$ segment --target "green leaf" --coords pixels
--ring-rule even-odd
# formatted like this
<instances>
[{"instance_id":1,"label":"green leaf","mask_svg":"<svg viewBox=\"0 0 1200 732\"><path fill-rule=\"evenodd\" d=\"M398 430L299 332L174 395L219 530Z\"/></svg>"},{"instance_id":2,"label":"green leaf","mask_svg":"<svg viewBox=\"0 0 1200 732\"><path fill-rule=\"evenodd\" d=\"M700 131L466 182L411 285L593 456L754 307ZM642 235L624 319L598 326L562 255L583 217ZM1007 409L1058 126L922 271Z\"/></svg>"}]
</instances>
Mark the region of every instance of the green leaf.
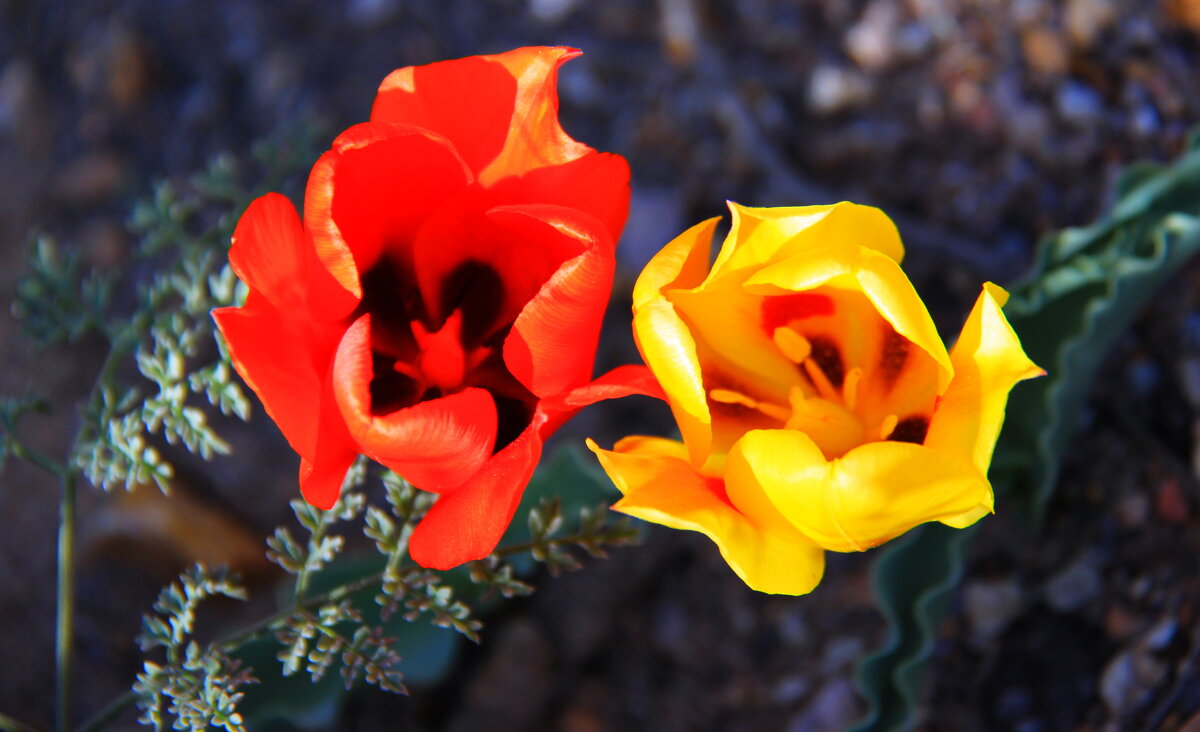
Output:
<instances>
[{"instance_id":1,"label":"green leaf","mask_svg":"<svg viewBox=\"0 0 1200 732\"><path fill-rule=\"evenodd\" d=\"M1010 397L1005 424L989 474L997 494L997 510L1019 510L1037 526L1053 493L1061 461L1079 421L1100 364L1126 328L1154 293L1200 249L1200 128L1193 133L1189 150L1172 165L1134 164L1120 177L1112 212L1090 227L1066 229L1040 242L1032 272L1012 288L1006 314L1031 358L1049 373L1046 377L1018 385ZM873 569L873 586L890 631L884 646L860 663L857 680L871 711L855 732L880 732L910 729L914 723L923 672L934 646L937 625L963 571L964 554L975 529L956 531L937 524L917 529L880 552Z\"/></svg>"},{"instance_id":2,"label":"green leaf","mask_svg":"<svg viewBox=\"0 0 1200 732\"><path fill-rule=\"evenodd\" d=\"M881 648L861 662L857 669L857 683L869 705L868 716L853 728L854 732L909 729L915 721L914 715L919 703L924 671L937 639L937 626L963 573L965 549L979 524L961 531L931 522L890 543L873 564L871 575L872 585L879 607L889 627L888 635Z\"/></svg>"}]
</instances>

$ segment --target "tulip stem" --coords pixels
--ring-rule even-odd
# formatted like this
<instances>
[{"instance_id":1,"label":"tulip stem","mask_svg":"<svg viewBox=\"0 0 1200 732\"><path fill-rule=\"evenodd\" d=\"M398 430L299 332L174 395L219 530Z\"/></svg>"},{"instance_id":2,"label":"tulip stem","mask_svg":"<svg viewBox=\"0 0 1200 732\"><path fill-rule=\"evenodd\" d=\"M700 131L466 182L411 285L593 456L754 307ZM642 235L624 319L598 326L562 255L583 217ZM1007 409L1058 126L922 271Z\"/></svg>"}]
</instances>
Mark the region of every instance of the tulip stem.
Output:
<instances>
[{"instance_id":1,"label":"tulip stem","mask_svg":"<svg viewBox=\"0 0 1200 732\"><path fill-rule=\"evenodd\" d=\"M56 729L60 732L67 732L70 727L71 707L70 703L71 665L73 644L74 594L74 541L76 517L75 510L76 481L73 471L63 471L61 483L60 518L58 533L55 657L56 673Z\"/></svg>"}]
</instances>

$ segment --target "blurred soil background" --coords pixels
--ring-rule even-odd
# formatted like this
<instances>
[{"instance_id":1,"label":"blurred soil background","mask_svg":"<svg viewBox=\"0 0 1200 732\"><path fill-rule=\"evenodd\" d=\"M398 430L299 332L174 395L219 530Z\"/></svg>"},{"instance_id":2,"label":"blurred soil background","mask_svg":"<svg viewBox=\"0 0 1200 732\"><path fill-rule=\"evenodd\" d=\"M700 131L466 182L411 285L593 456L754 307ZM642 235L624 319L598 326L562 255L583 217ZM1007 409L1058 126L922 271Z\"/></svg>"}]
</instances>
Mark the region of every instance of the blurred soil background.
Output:
<instances>
[{"instance_id":1,"label":"blurred soil background","mask_svg":"<svg viewBox=\"0 0 1200 732\"><path fill-rule=\"evenodd\" d=\"M221 152L245 159L252 142L302 118L320 121L329 135L367 117L376 86L392 68L533 44L572 45L586 52L561 72L564 127L580 141L627 156L633 168L633 198L602 366L634 359L628 328L628 288L650 254L691 223L723 213L725 199L759 205L826 203L846 199L879 205L895 218L908 247L907 267L946 335L955 333L985 279L1004 284L1022 273L1042 232L1088 222L1104 210L1116 172L1132 160L1172 158L1200 117L1200 3L1195 0L604 0L237 2L230 0L0 1L0 301L11 302L35 225L101 268L120 261L132 240L124 225L130 204L160 178L184 180ZM999 505L974 543L965 580L944 625L925 691L924 730L1200 730L1200 266L1197 261L1156 298L1105 365L1083 429L1070 451L1045 527L1031 532ZM884 636L866 579L871 555L831 556L825 582L807 598L778 598L750 593L700 535L650 529L645 543L561 578L540 577L538 592L487 619L482 646L467 649L446 681L397 698L372 690L354 694L338 719L312 720L311 730L841 730L864 711L852 684L852 666ZM276 524L291 522L295 456L260 413L250 426L216 418L237 452L206 467L181 463L185 481L170 504L82 489L75 708L82 720L128 688L139 665L134 636L158 589L195 558L228 559L249 575L254 595L269 601L278 578L261 560L262 540ZM38 471L11 461L0 481L0 710L47 730L52 723L54 562L58 488ZM0 318L0 393L43 393L54 411L25 423L32 444L59 456L74 429L72 403L88 390L101 357L97 342L33 351L6 307ZM597 406L565 439L664 429L665 411L643 400ZM262 617L263 605L209 608L217 624ZM134 728L128 714L113 729Z\"/></svg>"}]
</instances>

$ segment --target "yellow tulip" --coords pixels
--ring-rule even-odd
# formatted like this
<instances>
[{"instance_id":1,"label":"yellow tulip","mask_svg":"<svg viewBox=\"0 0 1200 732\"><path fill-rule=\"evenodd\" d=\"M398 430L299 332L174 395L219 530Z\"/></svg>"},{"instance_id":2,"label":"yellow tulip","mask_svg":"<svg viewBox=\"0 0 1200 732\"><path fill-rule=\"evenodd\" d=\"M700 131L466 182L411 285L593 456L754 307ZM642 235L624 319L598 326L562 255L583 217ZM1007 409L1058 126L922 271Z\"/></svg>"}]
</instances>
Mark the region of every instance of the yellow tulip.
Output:
<instances>
[{"instance_id":1,"label":"yellow tulip","mask_svg":"<svg viewBox=\"0 0 1200 732\"><path fill-rule=\"evenodd\" d=\"M731 203L732 227L711 267L709 259L716 218L681 233L652 259L636 282L633 299L635 338L644 360L661 383L683 440L636 436L620 440L610 452L588 442L623 496L613 509L665 526L702 532L715 542L732 569L754 590L803 595L822 578L825 551L860 551L890 540L923 522L936 521L961 529L993 511L993 493L986 476L1010 391L1017 382L1044 373L1028 359L1001 310L1007 293L986 283L952 351L948 353L921 299L899 266L904 251L894 224L878 209L843 202L835 205L786 208L748 208Z\"/></svg>"}]
</instances>

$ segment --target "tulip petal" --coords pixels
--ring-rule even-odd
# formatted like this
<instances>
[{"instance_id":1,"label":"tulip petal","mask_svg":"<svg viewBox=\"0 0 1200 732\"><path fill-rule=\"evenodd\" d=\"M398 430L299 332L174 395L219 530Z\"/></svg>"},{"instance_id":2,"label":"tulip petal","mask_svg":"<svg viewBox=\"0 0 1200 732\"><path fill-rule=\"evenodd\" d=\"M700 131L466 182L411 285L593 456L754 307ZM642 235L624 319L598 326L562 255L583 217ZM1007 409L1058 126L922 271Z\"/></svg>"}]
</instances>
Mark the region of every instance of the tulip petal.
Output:
<instances>
[{"instance_id":1,"label":"tulip petal","mask_svg":"<svg viewBox=\"0 0 1200 732\"><path fill-rule=\"evenodd\" d=\"M276 193L269 193L254 200L240 218L233 235L229 258L232 269L250 289L259 293L276 309L286 311L308 308L305 286L307 268L303 250L307 243L297 212L291 202L285 197Z\"/></svg>"},{"instance_id":2,"label":"tulip petal","mask_svg":"<svg viewBox=\"0 0 1200 732\"><path fill-rule=\"evenodd\" d=\"M382 415L373 414L370 391L373 368L370 346L370 314L363 314L348 328L339 345L333 363L333 386L338 405L350 434L363 453L398 472L420 489L433 492L452 491L475 474L491 456L496 439L498 418L495 404L488 391L478 388L470 388L441 398L428 400Z\"/></svg>"},{"instance_id":3,"label":"tulip petal","mask_svg":"<svg viewBox=\"0 0 1200 732\"><path fill-rule=\"evenodd\" d=\"M510 324L563 264L592 245L590 237L599 227L591 218L556 206L532 205L485 209L477 192L462 196L433 215L418 231L412 253L416 279L432 323L442 323L454 309L462 309L464 344L474 347Z\"/></svg>"},{"instance_id":4,"label":"tulip petal","mask_svg":"<svg viewBox=\"0 0 1200 732\"><path fill-rule=\"evenodd\" d=\"M230 264L236 274L250 289L263 295L267 301L285 317L317 321L334 321L345 317L357 304L357 299L340 285L319 263L311 241L306 237L293 204L285 197L276 193L269 193L252 202L239 220L234 233L229 254Z\"/></svg>"},{"instance_id":5,"label":"tulip petal","mask_svg":"<svg viewBox=\"0 0 1200 732\"><path fill-rule=\"evenodd\" d=\"M803 257L794 257L763 268L746 279L745 290L762 295L776 295L809 290L827 283L843 287L852 286L860 290L899 334L926 352L940 367L938 392L944 390L954 372L948 353L924 304L903 271L890 257L873 250L862 247L833 247L814 251Z\"/></svg>"},{"instance_id":6,"label":"tulip petal","mask_svg":"<svg viewBox=\"0 0 1200 732\"><path fill-rule=\"evenodd\" d=\"M1045 374L1026 355L1001 309L1008 295L1000 287L986 283L950 354L956 374L939 401L931 421L925 444L931 448L963 455L972 460L979 471L986 473L990 464L993 450L1002 426L1009 392L1019 381ZM962 522L972 523L971 513L950 524L957 527Z\"/></svg>"},{"instance_id":7,"label":"tulip petal","mask_svg":"<svg viewBox=\"0 0 1200 732\"><path fill-rule=\"evenodd\" d=\"M495 205L504 205L538 203L561 206L584 212L596 218L605 226L613 242L618 240L627 218L630 196L628 163L620 155L590 151L576 159L557 165L548 166L496 181L489 191Z\"/></svg>"},{"instance_id":8,"label":"tulip petal","mask_svg":"<svg viewBox=\"0 0 1200 732\"><path fill-rule=\"evenodd\" d=\"M542 431L544 416L537 414L520 436L493 456L481 469L456 491L441 496L414 530L409 543L409 554L417 564L429 568L443 570L485 557L493 551L510 523L542 452Z\"/></svg>"},{"instance_id":9,"label":"tulip petal","mask_svg":"<svg viewBox=\"0 0 1200 732\"><path fill-rule=\"evenodd\" d=\"M715 543L728 564L751 589L768 593L798 595L811 591L820 580L824 569L823 551L804 535L785 523L763 526L740 512L724 498L719 479L706 478L692 469L686 459L686 449L679 443L659 438L626 438L612 451L604 450L588 439L588 446L599 458L602 466L625 496L611 508L617 511L672 528L695 531L705 534Z\"/></svg>"},{"instance_id":10,"label":"tulip petal","mask_svg":"<svg viewBox=\"0 0 1200 732\"><path fill-rule=\"evenodd\" d=\"M546 424L541 431L548 436L585 407L600 401L638 395L666 401L666 396L652 372L643 365L623 365L613 369L589 383L542 400L537 409L546 416Z\"/></svg>"},{"instance_id":11,"label":"tulip petal","mask_svg":"<svg viewBox=\"0 0 1200 732\"><path fill-rule=\"evenodd\" d=\"M790 388L798 382L796 364L787 359L760 324L763 298L754 294L747 294L739 288L723 289L672 290L669 297L677 311L688 325L696 342L708 389L718 385L730 387L726 382L739 382L737 387L747 387L756 397L769 398L786 405Z\"/></svg>"},{"instance_id":12,"label":"tulip petal","mask_svg":"<svg viewBox=\"0 0 1200 732\"><path fill-rule=\"evenodd\" d=\"M580 54L579 50L559 47L527 47L484 58L501 63L516 80L517 86L512 118L503 148L479 175L479 181L487 187L506 177L522 175L532 170L546 166L561 165L587 154L591 148L572 139L562 128L558 119L557 76L560 65Z\"/></svg>"},{"instance_id":13,"label":"tulip petal","mask_svg":"<svg viewBox=\"0 0 1200 732\"><path fill-rule=\"evenodd\" d=\"M675 238L651 258L636 281L633 293L633 304L635 309L654 299L663 297L668 289L688 288L695 287L703 281L709 262L712 238L720 218L714 217L693 226Z\"/></svg>"},{"instance_id":14,"label":"tulip petal","mask_svg":"<svg viewBox=\"0 0 1200 732\"><path fill-rule=\"evenodd\" d=\"M630 364L616 367L588 384L565 393L560 399L564 405L572 407L582 407L604 400L636 395L647 396L665 401L667 397L653 373L646 366Z\"/></svg>"},{"instance_id":15,"label":"tulip petal","mask_svg":"<svg viewBox=\"0 0 1200 732\"><path fill-rule=\"evenodd\" d=\"M238 373L256 394L293 449L302 456L310 459L315 457L319 416L313 405L314 396L322 393L322 375L314 361L313 348L308 335L283 317L258 292L252 291L242 308L218 308L211 314L228 345L233 364Z\"/></svg>"},{"instance_id":16,"label":"tulip petal","mask_svg":"<svg viewBox=\"0 0 1200 732\"><path fill-rule=\"evenodd\" d=\"M398 69L387 76L380 86L371 113L371 121L407 124L430 130L448 139L477 176L499 153L506 142L513 117L518 82L504 65L488 57L475 56Z\"/></svg>"},{"instance_id":17,"label":"tulip petal","mask_svg":"<svg viewBox=\"0 0 1200 732\"><path fill-rule=\"evenodd\" d=\"M905 442L872 442L853 449L840 458L828 462L814 442L802 432L784 430L760 430L747 433L731 450L726 467L746 476L746 485L739 486L746 495L758 489L788 521L822 547L835 551L860 551L881 544L924 522L949 519L977 508L992 492L984 476L964 457Z\"/></svg>"},{"instance_id":18,"label":"tulip petal","mask_svg":"<svg viewBox=\"0 0 1200 732\"><path fill-rule=\"evenodd\" d=\"M895 226L880 209L844 201L836 204L796 207L752 208L728 202L733 218L731 230L718 254L706 284L729 279L736 281L744 279L746 274L764 266L798 256L808 256L811 250L865 247L878 252L898 263L903 259L904 249Z\"/></svg>"},{"instance_id":19,"label":"tulip petal","mask_svg":"<svg viewBox=\"0 0 1200 732\"><path fill-rule=\"evenodd\" d=\"M315 411L319 412L320 420L315 448L311 458L302 457L299 472L299 483L302 495L312 505L323 510L329 510L337 502L347 472L357 457L358 451L350 437L336 401L332 380L328 378L322 390L319 405Z\"/></svg>"},{"instance_id":20,"label":"tulip petal","mask_svg":"<svg viewBox=\"0 0 1200 732\"><path fill-rule=\"evenodd\" d=\"M432 132L398 124L371 122L353 126L336 138L331 149L316 162L309 178L305 196L304 223L314 242L318 258L341 286L361 299L360 275L370 269L385 251L392 256L406 260L418 227L437 207L470 183L471 173L450 143ZM407 171L421 171L417 176Z\"/></svg>"},{"instance_id":21,"label":"tulip petal","mask_svg":"<svg viewBox=\"0 0 1200 732\"><path fill-rule=\"evenodd\" d=\"M615 262L612 251L613 243L594 218L556 206L526 207L493 210L492 216L506 224L519 241L524 241L526 249L535 249L531 242L545 242L548 250L557 238L583 251L561 263L520 311L504 344L504 359L511 372L536 396L546 397L590 381L601 324L611 288ZM560 243L553 247L560 251L567 248Z\"/></svg>"},{"instance_id":22,"label":"tulip petal","mask_svg":"<svg viewBox=\"0 0 1200 732\"><path fill-rule=\"evenodd\" d=\"M634 311L633 326L635 340L646 364L653 371L667 396L670 407L691 454L693 464L702 466L708 458L712 437L711 430L712 420L708 405L696 344L691 334L671 303L664 299L656 299L643 304Z\"/></svg>"}]
</instances>

